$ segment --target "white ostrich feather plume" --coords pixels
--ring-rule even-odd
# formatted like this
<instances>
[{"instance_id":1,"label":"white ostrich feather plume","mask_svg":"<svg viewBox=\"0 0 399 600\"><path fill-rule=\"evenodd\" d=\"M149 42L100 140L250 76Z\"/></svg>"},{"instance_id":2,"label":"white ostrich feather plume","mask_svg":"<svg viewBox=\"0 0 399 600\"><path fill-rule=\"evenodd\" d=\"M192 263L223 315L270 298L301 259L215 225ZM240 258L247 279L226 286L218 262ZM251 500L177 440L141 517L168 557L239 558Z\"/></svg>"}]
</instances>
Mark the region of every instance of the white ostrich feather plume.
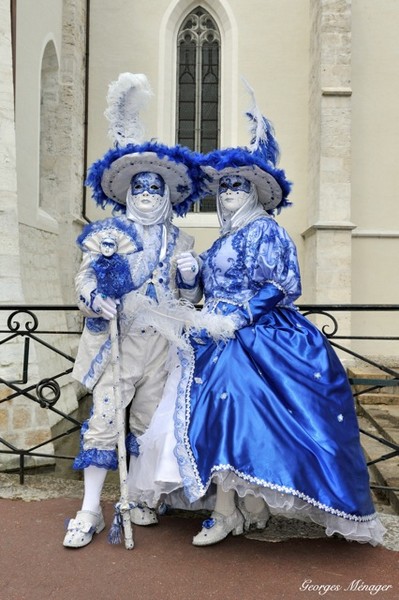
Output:
<instances>
[{"instance_id":1,"label":"white ostrich feather plume","mask_svg":"<svg viewBox=\"0 0 399 600\"><path fill-rule=\"evenodd\" d=\"M124 300L125 325L121 324L124 331L133 328L139 329L151 326L167 339L181 348L187 347L188 342L184 332L193 334L197 331L204 330L215 340L226 341L234 336L236 327L231 317L210 313L206 314L202 311L197 311L193 305L183 299L175 299L170 293L165 292L157 303L148 297L141 294L128 294Z\"/></svg>"},{"instance_id":2,"label":"white ostrich feather plume","mask_svg":"<svg viewBox=\"0 0 399 600\"><path fill-rule=\"evenodd\" d=\"M250 96L251 101L251 105L249 109L247 114L250 116L251 120L250 130L252 137L251 143L249 147L250 151L256 150L259 146L261 141L267 142L268 134L261 111L258 106L256 100L254 90L244 78L242 78L243 83L247 90Z\"/></svg>"},{"instance_id":3,"label":"white ostrich feather plume","mask_svg":"<svg viewBox=\"0 0 399 600\"><path fill-rule=\"evenodd\" d=\"M274 129L272 124L262 113L256 101L254 90L252 88L244 78L241 78L251 98L251 107L246 113L250 121L250 126L251 142L249 146L250 153L261 153L264 159L274 166L279 162L279 147L274 135Z\"/></svg>"},{"instance_id":4,"label":"white ostrich feather plume","mask_svg":"<svg viewBox=\"0 0 399 600\"><path fill-rule=\"evenodd\" d=\"M104 114L109 122L108 134L112 141L119 144L121 146L125 146L130 143L138 144L143 142L144 136L144 127L140 119L140 113L147 105L153 94L146 76L143 74L121 73L116 81L112 82L109 86L107 97L108 106Z\"/></svg>"}]
</instances>

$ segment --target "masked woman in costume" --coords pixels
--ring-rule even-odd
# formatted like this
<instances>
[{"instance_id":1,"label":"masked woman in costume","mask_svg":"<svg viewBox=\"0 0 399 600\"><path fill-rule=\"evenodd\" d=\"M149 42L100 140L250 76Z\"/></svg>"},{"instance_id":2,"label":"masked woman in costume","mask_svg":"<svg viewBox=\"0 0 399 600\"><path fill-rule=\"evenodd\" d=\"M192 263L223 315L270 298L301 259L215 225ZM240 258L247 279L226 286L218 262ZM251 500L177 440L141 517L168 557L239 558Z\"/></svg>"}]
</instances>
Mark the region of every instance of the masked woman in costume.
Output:
<instances>
[{"instance_id":1,"label":"masked woman in costume","mask_svg":"<svg viewBox=\"0 0 399 600\"><path fill-rule=\"evenodd\" d=\"M214 510L193 540L193 545L202 546L213 544L252 527L264 528L271 514L312 521L324 527L327 535L340 534L347 539L376 544L381 542L384 531L371 500L367 467L359 440L359 432L352 394L344 368L325 336L295 308L294 302L301 294L300 275L295 245L288 234L276 221L273 215L289 204L287 198L291 186L282 170L277 168L278 148L271 125L261 114L255 104L249 114L253 127L253 138L249 148L235 148L215 151L204 157L203 169L217 195L217 208L222 234L201 257L200 278L204 294L204 312L222 315L235 321L235 339L218 343L201 330L190 336L190 350L179 350L163 399L146 434L139 439L140 451L136 476L130 483L130 489L154 506L163 501L171 504L183 494L193 507L208 500ZM216 485L216 497L209 496Z\"/></svg>"}]
</instances>

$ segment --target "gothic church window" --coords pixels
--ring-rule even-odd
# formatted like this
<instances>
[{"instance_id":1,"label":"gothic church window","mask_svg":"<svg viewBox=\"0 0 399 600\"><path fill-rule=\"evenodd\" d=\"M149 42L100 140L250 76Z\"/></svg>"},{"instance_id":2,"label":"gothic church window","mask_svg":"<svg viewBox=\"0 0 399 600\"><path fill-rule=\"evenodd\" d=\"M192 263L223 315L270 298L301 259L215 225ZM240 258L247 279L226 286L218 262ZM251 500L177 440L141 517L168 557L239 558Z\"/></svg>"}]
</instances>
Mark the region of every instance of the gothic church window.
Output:
<instances>
[{"instance_id":1,"label":"gothic church window","mask_svg":"<svg viewBox=\"0 0 399 600\"><path fill-rule=\"evenodd\" d=\"M177 142L194 150L205 153L219 147L220 129L220 33L214 20L208 12L201 7L197 7L185 18L179 30L177 40L177 83ZM201 212L215 211L215 200L210 196L202 201Z\"/></svg>"}]
</instances>

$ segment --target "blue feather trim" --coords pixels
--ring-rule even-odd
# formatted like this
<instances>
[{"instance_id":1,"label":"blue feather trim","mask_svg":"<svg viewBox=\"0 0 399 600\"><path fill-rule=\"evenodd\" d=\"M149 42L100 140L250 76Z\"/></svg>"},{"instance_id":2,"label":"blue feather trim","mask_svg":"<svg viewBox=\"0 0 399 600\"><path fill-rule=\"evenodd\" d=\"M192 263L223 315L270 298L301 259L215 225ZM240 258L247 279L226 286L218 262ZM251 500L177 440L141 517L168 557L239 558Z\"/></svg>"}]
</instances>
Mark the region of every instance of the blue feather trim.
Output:
<instances>
[{"instance_id":1,"label":"blue feather trim","mask_svg":"<svg viewBox=\"0 0 399 600\"><path fill-rule=\"evenodd\" d=\"M97 279L97 291L102 294L111 298L118 299L130 292L134 289L134 285L132 279L128 262L126 257L116 253L110 257L106 257L100 254L91 264Z\"/></svg>"},{"instance_id":2,"label":"blue feather trim","mask_svg":"<svg viewBox=\"0 0 399 600\"><path fill-rule=\"evenodd\" d=\"M187 167L189 176L192 183L192 191L185 189L179 190L188 196L180 203L174 204L173 209L176 214L183 217L195 201L198 200L201 194L201 181L203 175L198 167L199 154L195 153L184 147L178 145L171 147L154 142L147 142L139 145L131 144L123 147L117 146L107 151L102 158L94 162L89 169L85 183L88 186L92 188L92 196L98 206L104 208L108 205L112 206L115 213L120 212L125 213L126 207L118 203L114 200L106 196L101 185L102 178L105 170L109 168L115 160L127 154L138 153L153 152L161 159L166 157L173 162L178 163L182 163Z\"/></svg>"},{"instance_id":3,"label":"blue feather trim","mask_svg":"<svg viewBox=\"0 0 399 600\"><path fill-rule=\"evenodd\" d=\"M262 116L263 129L265 133L265 139L256 139L257 119L251 112L247 112L246 115L250 120L252 125L252 132L253 136L250 143L252 145L256 143L257 147L251 153L258 155L260 159L262 159L272 163L273 167L277 164L280 156L280 150L275 135L274 129L272 124L266 117Z\"/></svg>"},{"instance_id":4,"label":"blue feather trim","mask_svg":"<svg viewBox=\"0 0 399 600\"><path fill-rule=\"evenodd\" d=\"M144 250L138 233L134 223L122 217L111 217L106 219L96 221L86 225L76 241L79 247L84 251L84 243L87 238L99 232L111 229L116 229L127 235L131 239L138 251Z\"/></svg>"},{"instance_id":5,"label":"blue feather trim","mask_svg":"<svg viewBox=\"0 0 399 600\"><path fill-rule=\"evenodd\" d=\"M236 168L250 166L256 166L260 169L272 175L279 185L282 191L282 200L276 208L278 214L282 208L293 204L287 199L292 187L292 183L286 178L285 171L274 166L270 162L266 162L259 152L252 153L247 147L238 147L236 148L229 148L212 151L203 157L201 162L203 166L211 166L219 172L226 168ZM272 215L274 210L269 211Z\"/></svg>"}]
</instances>

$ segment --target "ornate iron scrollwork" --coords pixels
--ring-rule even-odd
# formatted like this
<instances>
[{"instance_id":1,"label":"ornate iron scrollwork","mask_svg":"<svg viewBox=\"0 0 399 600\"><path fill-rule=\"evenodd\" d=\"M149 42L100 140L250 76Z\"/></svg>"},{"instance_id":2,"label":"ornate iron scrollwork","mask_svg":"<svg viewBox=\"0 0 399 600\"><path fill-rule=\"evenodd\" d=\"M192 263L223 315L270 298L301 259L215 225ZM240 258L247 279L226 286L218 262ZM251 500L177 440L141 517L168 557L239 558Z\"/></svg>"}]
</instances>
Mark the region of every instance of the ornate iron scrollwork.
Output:
<instances>
[{"instance_id":1,"label":"ornate iron scrollwork","mask_svg":"<svg viewBox=\"0 0 399 600\"><path fill-rule=\"evenodd\" d=\"M20 332L21 322L16 320L16 315L27 315L33 320L31 321L25 320L24 327L26 329L21 331L32 332L38 328L39 322L37 317L34 313L27 309L23 310L17 310L10 314L7 320L7 325L10 331L15 332Z\"/></svg>"},{"instance_id":2,"label":"ornate iron scrollwork","mask_svg":"<svg viewBox=\"0 0 399 600\"><path fill-rule=\"evenodd\" d=\"M303 313L304 316L313 315L321 315L328 318L330 321L330 323L325 323L320 329L327 338L332 338L337 334L338 330L338 323L334 316L322 310L309 310Z\"/></svg>"},{"instance_id":3,"label":"ornate iron scrollwork","mask_svg":"<svg viewBox=\"0 0 399 600\"><path fill-rule=\"evenodd\" d=\"M60 397L61 393L60 387L57 381L49 378L45 378L38 382L36 386L36 393L39 400L41 408L46 408L54 406ZM49 392L53 394L53 397L48 397L44 395L45 392Z\"/></svg>"}]
</instances>

